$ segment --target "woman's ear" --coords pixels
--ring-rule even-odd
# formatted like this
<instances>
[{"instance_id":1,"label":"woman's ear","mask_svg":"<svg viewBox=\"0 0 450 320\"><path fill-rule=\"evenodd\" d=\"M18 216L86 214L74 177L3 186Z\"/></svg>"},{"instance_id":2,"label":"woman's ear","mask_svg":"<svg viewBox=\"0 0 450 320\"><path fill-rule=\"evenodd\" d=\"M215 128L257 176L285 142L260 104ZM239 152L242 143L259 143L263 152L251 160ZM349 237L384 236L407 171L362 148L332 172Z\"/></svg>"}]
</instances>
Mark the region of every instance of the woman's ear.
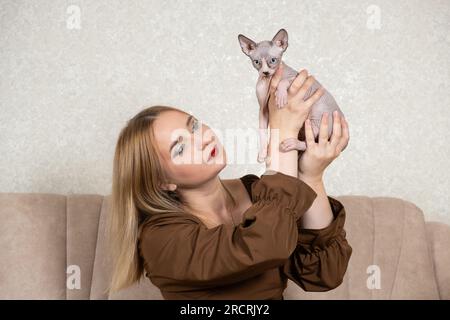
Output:
<instances>
[{"instance_id":1,"label":"woman's ear","mask_svg":"<svg viewBox=\"0 0 450 320\"><path fill-rule=\"evenodd\" d=\"M170 191L175 191L177 187L175 184L172 184L168 183L166 184L160 184L160 186L163 190Z\"/></svg>"}]
</instances>

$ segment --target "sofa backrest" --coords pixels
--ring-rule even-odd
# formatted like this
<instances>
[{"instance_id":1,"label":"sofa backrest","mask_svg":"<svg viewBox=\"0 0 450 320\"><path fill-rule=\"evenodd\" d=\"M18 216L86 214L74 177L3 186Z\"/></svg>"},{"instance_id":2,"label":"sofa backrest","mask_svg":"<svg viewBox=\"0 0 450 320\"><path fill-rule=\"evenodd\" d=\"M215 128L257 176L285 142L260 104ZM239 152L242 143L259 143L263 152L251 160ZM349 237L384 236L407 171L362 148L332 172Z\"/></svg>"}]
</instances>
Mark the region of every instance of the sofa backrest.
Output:
<instances>
[{"instance_id":1,"label":"sofa backrest","mask_svg":"<svg viewBox=\"0 0 450 320\"><path fill-rule=\"evenodd\" d=\"M42 194L15 194L1 193L0 199L0 298L5 299L66 299L66 225L67 221L66 210L66 197L62 195Z\"/></svg>"},{"instance_id":2,"label":"sofa backrest","mask_svg":"<svg viewBox=\"0 0 450 320\"><path fill-rule=\"evenodd\" d=\"M105 234L105 225L110 205L110 196L92 195L76 195L0 193L0 299L162 299L160 292L146 277L132 287L111 295L105 292L111 273L111 266ZM443 271L445 267L441 261L437 267L432 260L444 250L433 236L433 229L450 236L446 224L442 229L426 227L422 211L412 203L399 199L386 197L343 196L335 197L344 204L347 214L345 228L348 241L354 250L343 283L336 289L326 292L305 292L290 280L284 295L285 299L438 299L443 297L442 290L449 290L448 272ZM80 288L74 287L73 275L80 271ZM444 281L439 284L436 279Z\"/></svg>"},{"instance_id":3,"label":"sofa backrest","mask_svg":"<svg viewBox=\"0 0 450 320\"><path fill-rule=\"evenodd\" d=\"M354 250L343 282L340 286L330 292L305 292L297 288L293 283L289 283L286 294L297 299L439 299L439 294L436 282L432 259L428 245L424 216L421 210L413 204L404 200L388 197L346 196L337 197L343 204L346 209L347 217L344 228L347 232L347 239Z\"/></svg>"}]
</instances>

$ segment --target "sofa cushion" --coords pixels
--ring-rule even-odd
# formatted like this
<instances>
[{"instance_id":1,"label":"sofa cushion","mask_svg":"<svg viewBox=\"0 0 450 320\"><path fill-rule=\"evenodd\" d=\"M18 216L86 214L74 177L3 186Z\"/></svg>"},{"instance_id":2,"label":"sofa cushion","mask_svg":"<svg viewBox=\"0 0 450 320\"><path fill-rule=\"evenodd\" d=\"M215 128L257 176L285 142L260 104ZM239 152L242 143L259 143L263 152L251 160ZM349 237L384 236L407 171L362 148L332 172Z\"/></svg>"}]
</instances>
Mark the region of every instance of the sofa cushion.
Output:
<instances>
[{"instance_id":1,"label":"sofa cushion","mask_svg":"<svg viewBox=\"0 0 450 320\"><path fill-rule=\"evenodd\" d=\"M427 229L427 234L429 239L428 243L433 257L434 267L437 283L440 295L440 299L450 300L450 226L440 222L431 221L426 223Z\"/></svg>"},{"instance_id":2,"label":"sofa cushion","mask_svg":"<svg viewBox=\"0 0 450 320\"><path fill-rule=\"evenodd\" d=\"M67 299L89 299L91 287L94 264L95 253L97 242L98 229L100 214L104 197L100 195L86 195L76 194L67 196L67 258L68 274ZM78 275L80 276L79 287L75 286L74 280Z\"/></svg>"},{"instance_id":3,"label":"sofa cushion","mask_svg":"<svg viewBox=\"0 0 450 320\"><path fill-rule=\"evenodd\" d=\"M0 284L0 299L66 299L66 196L53 194L13 193L0 193Z\"/></svg>"}]
</instances>

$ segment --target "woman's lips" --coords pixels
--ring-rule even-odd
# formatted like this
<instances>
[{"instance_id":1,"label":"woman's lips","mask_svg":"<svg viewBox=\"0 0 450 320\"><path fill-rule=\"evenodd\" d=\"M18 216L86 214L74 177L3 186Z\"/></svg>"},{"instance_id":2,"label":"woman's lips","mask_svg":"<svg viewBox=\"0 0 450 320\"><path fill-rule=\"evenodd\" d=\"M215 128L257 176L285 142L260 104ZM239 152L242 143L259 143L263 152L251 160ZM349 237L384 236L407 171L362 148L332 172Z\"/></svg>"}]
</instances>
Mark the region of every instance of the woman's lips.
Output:
<instances>
[{"instance_id":1,"label":"woman's lips","mask_svg":"<svg viewBox=\"0 0 450 320\"><path fill-rule=\"evenodd\" d=\"M211 151L209 156L208 161L210 160L217 155L217 145L214 145L214 146Z\"/></svg>"}]
</instances>

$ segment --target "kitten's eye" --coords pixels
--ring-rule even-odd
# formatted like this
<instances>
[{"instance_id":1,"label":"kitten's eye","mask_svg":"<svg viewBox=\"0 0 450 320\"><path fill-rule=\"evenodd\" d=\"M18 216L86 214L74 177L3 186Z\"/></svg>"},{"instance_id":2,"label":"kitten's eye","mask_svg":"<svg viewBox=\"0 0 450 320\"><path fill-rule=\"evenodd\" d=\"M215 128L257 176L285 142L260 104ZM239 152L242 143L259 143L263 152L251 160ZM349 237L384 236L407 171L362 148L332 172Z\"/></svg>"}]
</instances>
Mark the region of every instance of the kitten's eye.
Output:
<instances>
[{"instance_id":1,"label":"kitten's eye","mask_svg":"<svg viewBox=\"0 0 450 320\"><path fill-rule=\"evenodd\" d=\"M271 59L271 63L275 63L277 60L277 58L272 57Z\"/></svg>"},{"instance_id":2,"label":"kitten's eye","mask_svg":"<svg viewBox=\"0 0 450 320\"><path fill-rule=\"evenodd\" d=\"M254 60L254 62L256 65L259 64L259 60Z\"/></svg>"}]
</instances>

